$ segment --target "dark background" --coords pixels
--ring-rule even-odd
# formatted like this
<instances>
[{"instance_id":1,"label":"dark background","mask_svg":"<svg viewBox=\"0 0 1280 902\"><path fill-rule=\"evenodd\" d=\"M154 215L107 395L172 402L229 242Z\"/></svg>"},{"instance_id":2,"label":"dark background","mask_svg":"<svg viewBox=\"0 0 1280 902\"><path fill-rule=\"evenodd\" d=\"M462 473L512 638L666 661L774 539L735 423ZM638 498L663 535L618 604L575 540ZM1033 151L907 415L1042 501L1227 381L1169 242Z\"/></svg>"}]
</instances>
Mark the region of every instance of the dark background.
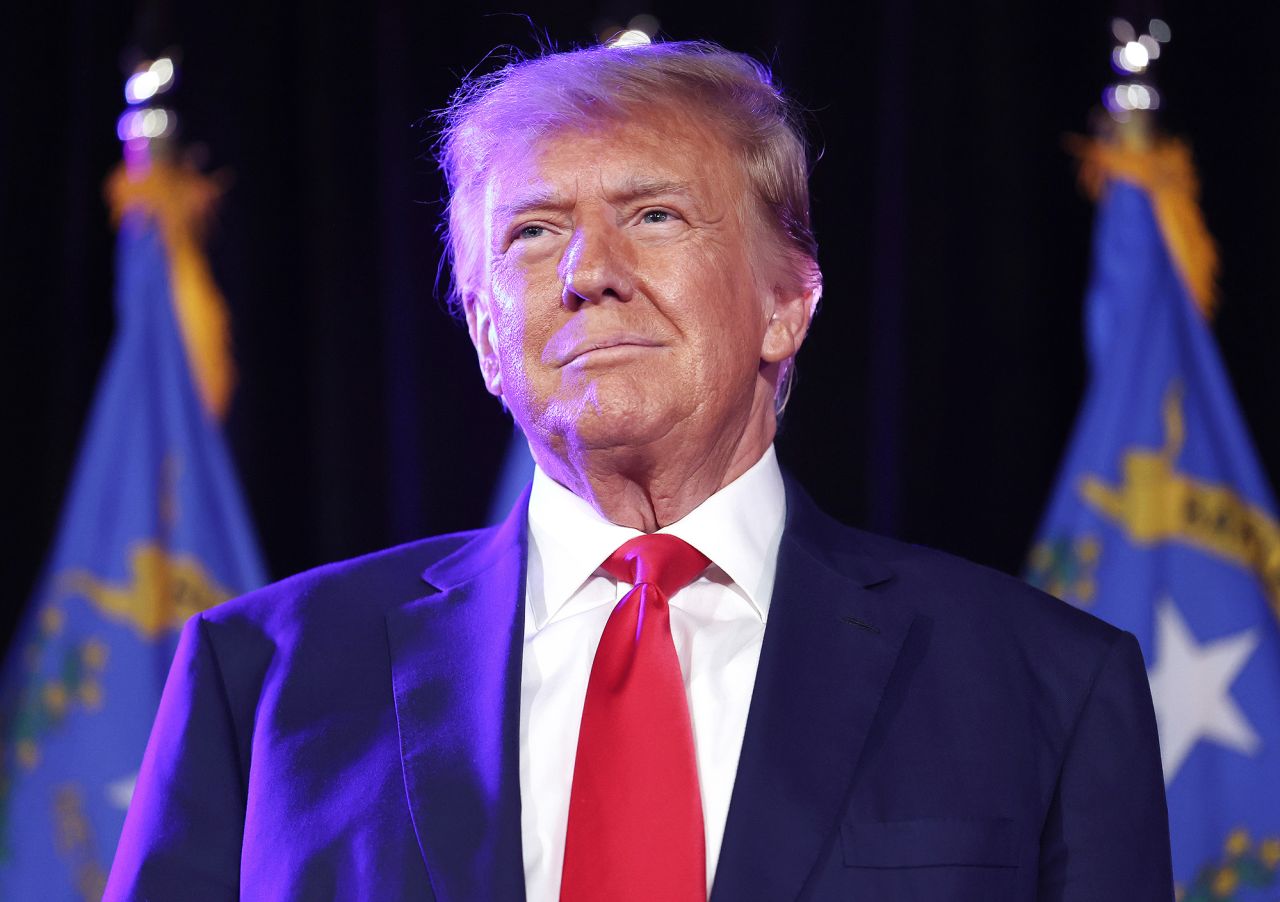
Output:
<instances>
[{"instance_id":1,"label":"dark background","mask_svg":"<svg viewBox=\"0 0 1280 902\"><path fill-rule=\"evenodd\" d=\"M535 51L543 31L562 46L589 43L600 24L651 12L669 38L709 38L772 62L779 78L807 109L813 142L823 153L813 173L814 211L827 290L779 443L780 456L832 513L845 520L1017 572L1048 495L1085 383L1079 307L1088 270L1091 205L1077 190L1063 135L1084 130L1109 73L1110 16L1165 17L1174 35L1156 69L1166 129L1191 138L1200 167L1205 215L1222 248L1224 305L1214 329L1273 485L1280 473L1277 276L1280 133L1275 110L1280 71L1271 49L1280 21L1274 4L1074 2L1057 9L1020 2L933 3L881 0L830 11L825 1L526 4L503 11L391 0L327 11L311 3L78 3L9 5L0 20L4 110L0 133L4 444L2 636L30 593L52 534L111 329L112 238L100 184L120 155L113 124L122 107L123 50L181 46L181 84L165 101L180 112L185 142L205 145L210 167L233 175L210 255L232 310L241 384L226 429L272 576L430 533L482 525L510 427L483 389L464 330L449 317L436 289L441 184L428 153L432 127L421 121L496 44Z\"/></svg>"}]
</instances>

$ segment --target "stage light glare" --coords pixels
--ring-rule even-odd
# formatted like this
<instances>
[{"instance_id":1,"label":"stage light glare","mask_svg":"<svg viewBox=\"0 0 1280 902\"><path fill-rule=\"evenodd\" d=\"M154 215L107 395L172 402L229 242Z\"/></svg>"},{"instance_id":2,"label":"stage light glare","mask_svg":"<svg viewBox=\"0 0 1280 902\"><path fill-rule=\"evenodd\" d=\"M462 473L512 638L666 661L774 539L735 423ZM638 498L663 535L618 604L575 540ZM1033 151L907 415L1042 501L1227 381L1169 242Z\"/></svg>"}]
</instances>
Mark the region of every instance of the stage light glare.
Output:
<instances>
[{"instance_id":1,"label":"stage light glare","mask_svg":"<svg viewBox=\"0 0 1280 902\"><path fill-rule=\"evenodd\" d=\"M136 104L144 102L154 96L159 87L159 80L156 74L148 68L130 76L125 85L125 99L131 104Z\"/></svg>"},{"instance_id":2,"label":"stage light glare","mask_svg":"<svg viewBox=\"0 0 1280 902\"><path fill-rule=\"evenodd\" d=\"M173 80L174 72L174 65L172 60L167 57L160 57L150 64L149 71L154 74L157 80L157 91L162 91L168 88Z\"/></svg>"},{"instance_id":3,"label":"stage light glare","mask_svg":"<svg viewBox=\"0 0 1280 902\"><path fill-rule=\"evenodd\" d=\"M646 13L642 13L633 17L629 22L627 28L630 30L635 30L643 32L652 39L656 36L659 30L659 21L655 16Z\"/></svg>"},{"instance_id":4,"label":"stage light glare","mask_svg":"<svg viewBox=\"0 0 1280 902\"><path fill-rule=\"evenodd\" d=\"M1147 48L1137 40L1126 43L1121 52L1121 63L1127 71L1138 72L1144 71L1150 61L1150 57Z\"/></svg>"},{"instance_id":5,"label":"stage light glare","mask_svg":"<svg viewBox=\"0 0 1280 902\"><path fill-rule=\"evenodd\" d=\"M651 44L651 37L643 31L636 29L628 29L620 34L611 41L609 46L613 48L623 48L636 47Z\"/></svg>"},{"instance_id":6,"label":"stage light glare","mask_svg":"<svg viewBox=\"0 0 1280 902\"><path fill-rule=\"evenodd\" d=\"M1126 19L1117 17L1112 20L1111 27L1112 33L1116 40L1122 44L1126 44L1137 39L1137 35L1135 29Z\"/></svg>"},{"instance_id":7,"label":"stage light glare","mask_svg":"<svg viewBox=\"0 0 1280 902\"><path fill-rule=\"evenodd\" d=\"M1114 112L1131 110L1127 88L1125 85L1117 85L1107 88L1104 92L1104 103L1109 110Z\"/></svg>"},{"instance_id":8,"label":"stage light glare","mask_svg":"<svg viewBox=\"0 0 1280 902\"><path fill-rule=\"evenodd\" d=\"M1102 95L1103 105L1113 120L1117 122L1127 122L1131 117L1131 112L1128 103L1128 93L1125 85L1111 85L1103 90Z\"/></svg>"},{"instance_id":9,"label":"stage light glare","mask_svg":"<svg viewBox=\"0 0 1280 902\"><path fill-rule=\"evenodd\" d=\"M1146 50L1150 60L1158 59L1160 55L1160 44L1154 37L1145 34L1139 37L1138 41Z\"/></svg>"},{"instance_id":10,"label":"stage light glare","mask_svg":"<svg viewBox=\"0 0 1280 902\"><path fill-rule=\"evenodd\" d=\"M165 109L149 109L143 115L140 130L143 136L149 139L162 138L171 133L175 118Z\"/></svg>"},{"instance_id":11,"label":"stage light glare","mask_svg":"<svg viewBox=\"0 0 1280 902\"><path fill-rule=\"evenodd\" d=\"M1149 21L1148 30L1151 36L1157 41L1161 43L1168 43L1171 39L1171 30L1168 24L1162 19L1153 19Z\"/></svg>"},{"instance_id":12,"label":"stage light glare","mask_svg":"<svg viewBox=\"0 0 1280 902\"><path fill-rule=\"evenodd\" d=\"M123 142L129 140L132 136L132 128L133 118L135 115L135 111L126 111L117 119L117 135L119 140Z\"/></svg>"},{"instance_id":13,"label":"stage light glare","mask_svg":"<svg viewBox=\"0 0 1280 902\"><path fill-rule=\"evenodd\" d=\"M1159 108L1160 99L1157 91L1149 85L1137 83L1110 86L1103 93L1104 106L1112 113L1128 113L1132 111L1154 110Z\"/></svg>"},{"instance_id":14,"label":"stage light glare","mask_svg":"<svg viewBox=\"0 0 1280 902\"><path fill-rule=\"evenodd\" d=\"M143 137L134 137L125 141L123 145L123 154L127 169L131 172L143 172L150 164L149 140Z\"/></svg>"}]
</instances>

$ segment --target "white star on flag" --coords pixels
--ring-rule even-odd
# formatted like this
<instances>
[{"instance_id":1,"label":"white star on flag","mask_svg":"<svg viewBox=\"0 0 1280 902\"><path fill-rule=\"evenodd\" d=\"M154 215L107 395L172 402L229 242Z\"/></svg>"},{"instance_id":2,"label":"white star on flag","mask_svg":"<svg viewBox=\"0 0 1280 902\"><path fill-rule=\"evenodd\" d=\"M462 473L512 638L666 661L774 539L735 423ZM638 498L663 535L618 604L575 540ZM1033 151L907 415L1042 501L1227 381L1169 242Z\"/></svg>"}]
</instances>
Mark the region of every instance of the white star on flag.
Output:
<instances>
[{"instance_id":1,"label":"white star on flag","mask_svg":"<svg viewBox=\"0 0 1280 902\"><path fill-rule=\"evenodd\" d=\"M1256 629L1250 629L1200 645L1170 598L1158 604L1156 615L1156 663L1148 675L1158 724L1165 784L1171 785L1179 769L1197 742L1206 739L1248 755L1257 751L1261 740L1230 694L1230 686L1244 667L1259 641Z\"/></svg>"}]
</instances>

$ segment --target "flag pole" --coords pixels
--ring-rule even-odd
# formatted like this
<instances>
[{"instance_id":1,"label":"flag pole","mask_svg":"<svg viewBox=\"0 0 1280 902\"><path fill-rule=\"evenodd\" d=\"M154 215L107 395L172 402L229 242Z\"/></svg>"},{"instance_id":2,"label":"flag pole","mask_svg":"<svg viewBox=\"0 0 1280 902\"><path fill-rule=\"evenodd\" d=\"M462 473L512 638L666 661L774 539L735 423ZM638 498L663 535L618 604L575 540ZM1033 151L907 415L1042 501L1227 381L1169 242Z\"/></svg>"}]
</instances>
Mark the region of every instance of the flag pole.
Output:
<instances>
[{"instance_id":1,"label":"flag pole","mask_svg":"<svg viewBox=\"0 0 1280 902\"><path fill-rule=\"evenodd\" d=\"M124 91L127 107L116 122L123 150L123 162L108 178L105 190L117 227L126 215L135 211L155 220L168 256L174 308L193 378L206 411L218 421L225 419L233 393L235 377L227 306L214 280L204 250L206 233L224 189L220 179L201 174L190 161L178 158L179 116L164 100L178 82L178 54L171 50L153 59L140 59L126 81Z\"/></svg>"},{"instance_id":2,"label":"flag pole","mask_svg":"<svg viewBox=\"0 0 1280 902\"><path fill-rule=\"evenodd\" d=\"M0 899L101 900L180 628L201 610L265 584L266 576L250 520L216 416L231 396L224 311L203 254L204 227L219 192L215 182L175 159L176 115L158 101L178 79L173 55L138 62L124 89L128 106L116 124L125 159L106 187L118 224L114 330L46 566L0 676Z\"/></svg>"},{"instance_id":3,"label":"flag pole","mask_svg":"<svg viewBox=\"0 0 1280 902\"><path fill-rule=\"evenodd\" d=\"M1162 135L1152 120L1162 101L1149 72L1170 37L1168 26L1154 19L1142 35L1125 19L1112 22L1114 82L1106 86L1094 138L1068 142L1080 161L1080 181L1096 202L1092 268L1085 300L1086 341L1090 365L1088 388L1030 556L1028 577L1034 584L1136 636L1144 651L1159 734L1169 816L1173 875L1181 902L1244 902L1280 885L1280 672L1273 663L1280 658L1280 514L1207 323L1214 305L1217 252L1198 208L1198 184L1187 143Z\"/></svg>"}]
</instances>

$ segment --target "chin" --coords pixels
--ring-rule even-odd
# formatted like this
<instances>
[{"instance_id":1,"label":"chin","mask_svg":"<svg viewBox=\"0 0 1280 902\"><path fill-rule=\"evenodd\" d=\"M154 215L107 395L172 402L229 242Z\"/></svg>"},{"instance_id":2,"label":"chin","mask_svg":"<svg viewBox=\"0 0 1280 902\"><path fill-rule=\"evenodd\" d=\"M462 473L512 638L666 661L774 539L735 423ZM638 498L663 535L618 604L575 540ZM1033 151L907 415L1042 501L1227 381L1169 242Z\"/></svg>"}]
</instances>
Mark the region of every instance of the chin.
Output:
<instances>
[{"instance_id":1,"label":"chin","mask_svg":"<svg viewBox=\"0 0 1280 902\"><path fill-rule=\"evenodd\" d=\"M687 418L694 408L686 399L670 396L668 392L655 393L651 389L670 387L651 384L641 387L631 384L612 384L615 380L595 380L588 390L577 397L554 401L546 408L544 420L551 433L562 439L568 448L588 451L644 447L663 438ZM632 380L617 380L628 383Z\"/></svg>"}]
</instances>

